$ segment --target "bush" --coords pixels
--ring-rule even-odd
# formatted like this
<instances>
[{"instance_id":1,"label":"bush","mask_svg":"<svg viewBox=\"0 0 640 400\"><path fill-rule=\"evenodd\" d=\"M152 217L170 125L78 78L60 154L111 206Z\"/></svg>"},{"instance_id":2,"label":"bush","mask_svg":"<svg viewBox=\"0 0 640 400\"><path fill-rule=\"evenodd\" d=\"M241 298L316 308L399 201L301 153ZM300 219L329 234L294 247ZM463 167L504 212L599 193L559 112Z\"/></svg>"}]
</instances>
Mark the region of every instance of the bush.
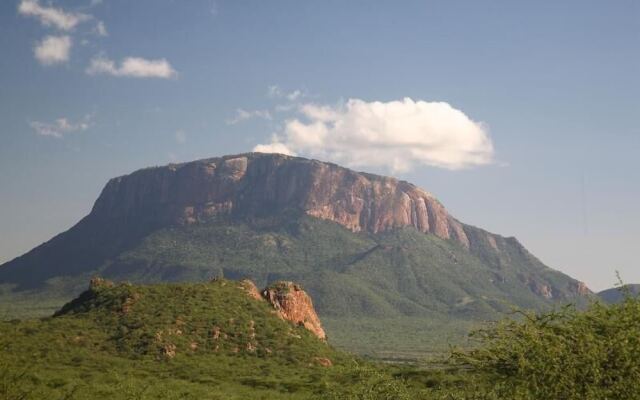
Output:
<instances>
[{"instance_id":1,"label":"bush","mask_svg":"<svg viewBox=\"0 0 640 400\"><path fill-rule=\"evenodd\" d=\"M541 315L520 312L523 318L516 320L506 320L490 328L475 333L480 345L477 349L466 352L455 351L452 358L458 365L471 371L468 387L479 385L484 388L465 398L550 399L582 400L595 399L640 399L640 301L629 296L621 303L609 306L599 303L593 303L587 311L581 312L571 307Z\"/></svg>"},{"instance_id":2,"label":"bush","mask_svg":"<svg viewBox=\"0 0 640 400\"><path fill-rule=\"evenodd\" d=\"M340 376L340 381L326 388L317 400L406 400L413 399L404 382L387 374L380 369L369 365L356 365L345 370Z\"/></svg>"}]
</instances>

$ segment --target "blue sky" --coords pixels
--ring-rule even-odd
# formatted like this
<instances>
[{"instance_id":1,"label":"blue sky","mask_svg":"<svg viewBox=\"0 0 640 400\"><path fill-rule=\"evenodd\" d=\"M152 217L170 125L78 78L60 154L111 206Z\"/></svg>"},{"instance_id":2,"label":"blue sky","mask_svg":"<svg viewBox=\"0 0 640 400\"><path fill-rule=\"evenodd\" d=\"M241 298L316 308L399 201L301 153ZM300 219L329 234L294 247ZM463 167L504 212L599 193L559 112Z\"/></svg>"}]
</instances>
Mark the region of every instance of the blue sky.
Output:
<instances>
[{"instance_id":1,"label":"blue sky","mask_svg":"<svg viewBox=\"0 0 640 400\"><path fill-rule=\"evenodd\" d=\"M353 164L356 169L398 175L434 193L459 220L519 239L544 262L600 289L613 285L617 269L626 282L640 282L636 248L640 235L640 129L636 120L640 106L640 2L632 1L566 1L524 2L502 1L210 1L110 0L62 1L8 0L0 5L0 261L10 260L64 230L86 215L107 180L143 167L252 150L257 145L278 143L297 154Z\"/></svg>"}]
</instances>

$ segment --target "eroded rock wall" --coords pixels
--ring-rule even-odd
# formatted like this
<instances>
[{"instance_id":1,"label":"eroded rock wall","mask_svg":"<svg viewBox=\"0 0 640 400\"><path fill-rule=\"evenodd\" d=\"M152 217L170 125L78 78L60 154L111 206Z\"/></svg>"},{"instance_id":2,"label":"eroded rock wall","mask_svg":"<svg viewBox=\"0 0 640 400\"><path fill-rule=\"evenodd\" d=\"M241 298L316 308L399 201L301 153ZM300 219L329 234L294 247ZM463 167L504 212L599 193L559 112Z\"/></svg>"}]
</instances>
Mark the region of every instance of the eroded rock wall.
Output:
<instances>
[{"instance_id":1,"label":"eroded rock wall","mask_svg":"<svg viewBox=\"0 0 640 400\"><path fill-rule=\"evenodd\" d=\"M311 216L336 222L355 232L366 231L374 233L405 226L412 226L421 231L431 233L443 239L454 239L469 248L469 241L461 224L453 218L433 195L409 183L392 178L356 172L333 164L276 154L250 153L236 156L203 160L142 170L110 180L95 205L92 214L111 218L130 219L141 218L161 224L169 223L190 224L220 215L262 215L290 209L301 211Z\"/></svg>"}]
</instances>

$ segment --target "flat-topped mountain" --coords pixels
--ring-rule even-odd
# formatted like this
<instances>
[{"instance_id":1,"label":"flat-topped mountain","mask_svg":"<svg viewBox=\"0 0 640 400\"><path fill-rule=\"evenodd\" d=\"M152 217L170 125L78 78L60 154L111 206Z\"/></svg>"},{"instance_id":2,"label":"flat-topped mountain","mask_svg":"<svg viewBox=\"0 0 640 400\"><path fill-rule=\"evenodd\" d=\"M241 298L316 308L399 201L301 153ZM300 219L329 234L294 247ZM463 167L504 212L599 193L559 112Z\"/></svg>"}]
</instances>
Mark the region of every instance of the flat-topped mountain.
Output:
<instances>
[{"instance_id":1,"label":"flat-topped mountain","mask_svg":"<svg viewBox=\"0 0 640 400\"><path fill-rule=\"evenodd\" d=\"M29 304L34 294L55 303L79 293L86 279L97 273L110 279L146 283L169 281L200 281L222 276L235 279L250 278L263 287L281 279L301 282L313 297L331 338L345 344L362 342L360 335L351 335L351 329L361 329L363 335L375 331L370 322L400 318L425 321L490 318L512 306L540 309L559 303L576 302L591 294L584 284L545 266L514 238L506 238L463 223L454 218L433 195L405 181L355 171L329 163L277 154L248 153L144 169L108 181L90 213L72 228L0 267L0 288L14 304ZM403 335L402 323L395 322L381 336ZM363 324L352 324L354 318Z\"/></svg>"},{"instance_id":2,"label":"flat-topped mountain","mask_svg":"<svg viewBox=\"0 0 640 400\"><path fill-rule=\"evenodd\" d=\"M106 221L140 219L157 224L190 224L207 221L218 216L258 217L294 209L313 217L336 222L354 232L364 231L375 233L405 226L413 226L419 231L432 233L443 239L453 238L468 247L469 241L461 224L448 214L444 207L429 193L409 183L392 178L357 172L328 163L276 154L252 153L141 170L129 175L113 179L107 184L92 211L92 217Z\"/></svg>"}]
</instances>

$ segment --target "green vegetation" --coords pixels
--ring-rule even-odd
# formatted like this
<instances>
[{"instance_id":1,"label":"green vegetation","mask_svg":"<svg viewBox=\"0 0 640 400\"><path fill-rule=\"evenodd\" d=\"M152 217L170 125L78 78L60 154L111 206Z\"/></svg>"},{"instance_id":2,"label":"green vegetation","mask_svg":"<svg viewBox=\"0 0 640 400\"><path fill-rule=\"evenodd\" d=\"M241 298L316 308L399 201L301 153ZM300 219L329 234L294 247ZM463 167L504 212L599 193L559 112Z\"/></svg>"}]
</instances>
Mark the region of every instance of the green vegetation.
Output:
<instances>
[{"instance_id":1,"label":"green vegetation","mask_svg":"<svg viewBox=\"0 0 640 400\"><path fill-rule=\"evenodd\" d=\"M467 350L458 349L453 351L448 361L423 365L419 368L412 366L386 367L393 372L394 380L377 379L372 371L364 378L354 379L350 385L349 378L343 378L342 385L324 396L329 399L380 399L403 398L433 400L601 400L605 399L630 400L640 399L640 299L628 296L620 304L610 305L595 302L584 312L571 307L540 314L520 313L518 319L507 319L475 333L476 346ZM372 394L365 388L385 388L382 393ZM362 380L369 381L372 385L361 385Z\"/></svg>"},{"instance_id":2,"label":"green vegetation","mask_svg":"<svg viewBox=\"0 0 640 400\"><path fill-rule=\"evenodd\" d=\"M90 290L66 305L55 316L36 320L14 320L0 323L0 399L305 399L328 400L339 399L514 400L561 399L565 400L640 399L640 299L629 296L619 304L594 303L585 312L569 307L541 314L525 313L484 328L474 335L475 347L453 350L450 359L418 364L381 364L360 360L334 349L304 329L279 319L267 303L250 297L239 282L222 279L213 282L194 284L164 284L144 286L95 281Z\"/></svg>"},{"instance_id":3,"label":"green vegetation","mask_svg":"<svg viewBox=\"0 0 640 400\"><path fill-rule=\"evenodd\" d=\"M326 317L321 320L325 329L329 334L329 343L342 350L356 353L370 358L392 362L422 362L430 360L439 360L446 354L451 346L460 346L465 347L469 345L468 333L484 325L479 321L468 321L458 318L450 318L445 315L433 314L430 318L404 317L388 318L336 318Z\"/></svg>"},{"instance_id":4,"label":"green vegetation","mask_svg":"<svg viewBox=\"0 0 640 400\"><path fill-rule=\"evenodd\" d=\"M546 267L531 255L514 239L493 236L493 243L486 232L469 226L464 227L472 243L471 248L408 228L378 234L354 233L335 223L316 219L295 213L286 213L277 216L246 220L221 219L205 223L154 230L136 239L126 239L126 244L99 264L91 273L115 280L139 283L176 282L200 282L222 276L232 279L251 278L260 288L278 280L290 280L301 283L309 293L321 318L325 321L330 342L337 347L379 357L421 359L446 350L450 344L462 344L469 329L484 321L496 319L513 308L543 310L558 304L579 301L570 290L575 281ZM0 316L10 318L48 314L81 291L89 277L86 273L68 273L65 277L47 278L41 287L0 292ZM101 258L92 246L88 251L74 251L90 265ZM534 289L544 284L552 291L554 298L548 300ZM73 248L82 248L84 237L74 237ZM33 263L44 263L35 252ZM103 238L112 243L123 241ZM64 276L63 266L56 266ZM25 264L12 269L27 268Z\"/></svg>"},{"instance_id":5,"label":"green vegetation","mask_svg":"<svg viewBox=\"0 0 640 400\"><path fill-rule=\"evenodd\" d=\"M213 283L143 286L98 284L64 307L55 316L37 320L11 321L0 324L0 399L34 398L107 398L112 399L167 398L220 399L273 398L306 398L331 383L333 374L354 362L352 357L337 352L304 329L279 319L267 303L251 298L237 281L220 280ZM331 360L335 368L323 367L320 362L324 359Z\"/></svg>"},{"instance_id":6,"label":"green vegetation","mask_svg":"<svg viewBox=\"0 0 640 400\"><path fill-rule=\"evenodd\" d=\"M527 399L635 399L640 396L640 303L630 298L618 305L609 307L598 303L593 304L587 312L580 313L570 308L542 315L523 313L523 321L506 320L491 329L478 332L481 347L467 353L462 352L453 354L456 360L483 378L486 393L498 398Z\"/></svg>"}]
</instances>

